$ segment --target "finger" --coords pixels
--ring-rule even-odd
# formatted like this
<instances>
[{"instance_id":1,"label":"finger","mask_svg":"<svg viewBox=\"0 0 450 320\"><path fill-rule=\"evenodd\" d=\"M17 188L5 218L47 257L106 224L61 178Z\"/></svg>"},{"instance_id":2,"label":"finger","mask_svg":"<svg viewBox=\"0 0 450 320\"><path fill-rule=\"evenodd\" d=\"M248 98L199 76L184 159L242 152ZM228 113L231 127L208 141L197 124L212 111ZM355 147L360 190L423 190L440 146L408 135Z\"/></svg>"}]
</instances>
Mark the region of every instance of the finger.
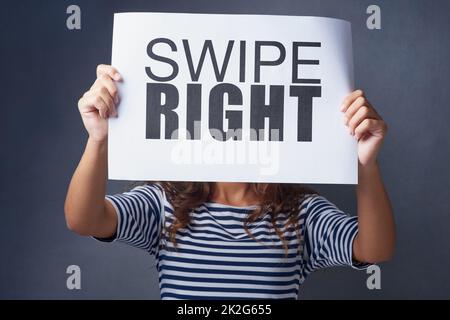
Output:
<instances>
[{"instance_id":1,"label":"finger","mask_svg":"<svg viewBox=\"0 0 450 320\"><path fill-rule=\"evenodd\" d=\"M102 75L106 75L110 77L112 79L116 81L121 81L122 79L122 77L118 71L113 67L109 65L101 64L97 66L97 78L98 78Z\"/></svg>"},{"instance_id":2,"label":"finger","mask_svg":"<svg viewBox=\"0 0 450 320\"><path fill-rule=\"evenodd\" d=\"M345 123L347 126L350 120L356 113L360 108L364 106L370 109L371 108L370 105L367 100L363 97L358 97L350 106L346 111L344 115L345 121L346 119Z\"/></svg>"},{"instance_id":3,"label":"finger","mask_svg":"<svg viewBox=\"0 0 450 320\"><path fill-rule=\"evenodd\" d=\"M97 95L99 95L106 104L108 109L108 115L113 116L117 116L116 108L115 104L114 99L110 94L108 89L107 88L103 86L97 91Z\"/></svg>"},{"instance_id":4,"label":"finger","mask_svg":"<svg viewBox=\"0 0 450 320\"><path fill-rule=\"evenodd\" d=\"M92 108L89 103L88 96L89 91L88 91L79 99L78 104L78 108L80 112L84 112L88 111L90 110L87 110Z\"/></svg>"},{"instance_id":5,"label":"finger","mask_svg":"<svg viewBox=\"0 0 450 320\"><path fill-rule=\"evenodd\" d=\"M364 119L355 129L355 137L358 141L359 140L370 133L372 133L378 131L383 134L387 131L387 127L384 121L375 119Z\"/></svg>"},{"instance_id":6,"label":"finger","mask_svg":"<svg viewBox=\"0 0 450 320\"><path fill-rule=\"evenodd\" d=\"M371 113L369 108L365 106L361 106L358 110L348 122L348 126L351 134L353 135L355 131L356 127L357 127L366 119L370 118L370 113Z\"/></svg>"},{"instance_id":7,"label":"finger","mask_svg":"<svg viewBox=\"0 0 450 320\"><path fill-rule=\"evenodd\" d=\"M108 108L107 103L103 100L101 96L97 94L89 93L80 100L79 109L80 107L80 112L84 112L85 113L93 111L97 111L100 117L106 119L108 116Z\"/></svg>"},{"instance_id":8,"label":"finger","mask_svg":"<svg viewBox=\"0 0 450 320\"><path fill-rule=\"evenodd\" d=\"M344 100L342 104L340 109L342 112L346 112L346 111L349 107L356 99L360 97L364 97L364 92L361 90L356 90L349 94Z\"/></svg>"},{"instance_id":9,"label":"finger","mask_svg":"<svg viewBox=\"0 0 450 320\"><path fill-rule=\"evenodd\" d=\"M100 95L107 104L109 112L109 115L112 116L117 117L116 103L116 99L118 102L118 98L112 97L109 91L100 79L97 79L90 89L85 95L90 96ZM116 97L118 97L117 95L116 93Z\"/></svg>"},{"instance_id":10,"label":"finger","mask_svg":"<svg viewBox=\"0 0 450 320\"><path fill-rule=\"evenodd\" d=\"M115 103L117 104L119 101L118 90L117 86L113 80L110 77L105 75L101 75L99 79L98 78L99 83L107 89L111 97L113 97Z\"/></svg>"},{"instance_id":11,"label":"finger","mask_svg":"<svg viewBox=\"0 0 450 320\"><path fill-rule=\"evenodd\" d=\"M95 107L98 111L100 117L104 119L107 119L108 117L108 108L107 104L103 99L101 96L97 95L98 96L93 96L93 100L92 102Z\"/></svg>"},{"instance_id":12,"label":"finger","mask_svg":"<svg viewBox=\"0 0 450 320\"><path fill-rule=\"evenodd\" d=\"M107 88L100 79L97 79L97 80L90 89L87 94L90 95L101 95L104 100L108 105L108 109L116 111L116 98L112 96L111 97L110 89Z\"/></svg>"}]
</instances>

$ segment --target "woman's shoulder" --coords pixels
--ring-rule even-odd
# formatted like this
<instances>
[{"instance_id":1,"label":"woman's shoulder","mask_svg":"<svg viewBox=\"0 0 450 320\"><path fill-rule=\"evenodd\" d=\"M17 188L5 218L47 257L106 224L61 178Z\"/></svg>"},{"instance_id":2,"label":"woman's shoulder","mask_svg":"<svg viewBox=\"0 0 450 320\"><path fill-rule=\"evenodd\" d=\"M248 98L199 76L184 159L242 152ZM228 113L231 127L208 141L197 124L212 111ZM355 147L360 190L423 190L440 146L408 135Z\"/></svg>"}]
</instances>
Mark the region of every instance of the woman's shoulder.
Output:
<instances>
[{"instance_id":1,"label":"woman's shoulder","mask_svg":"<svg viewBox=\"0 0 450 320\"><path fill-rule=\"evenodd\" d=\"M164 193L164 190L160 183L156 182L145 182L141 184L136 186L136 188L139 188L147 190L154 192L157 192Z\"/></svg>"},{"instance_id":2,"label":"woman's shoulder","mask_svg":"<svg viewBox=\"0 0 450 320\"><path fill-rule=\"evenodd\" d=\"M145 199L152 202L158 203L162 210L167 204L167 200L165 192L163 187L159 183L155 182L143 182L145 183L136 184L130 188L131 189L123 194L126 195L135 195Z\"/></svg>"},{"instance_id":3,"label":"woman's shoulder","mask_svg":"<svg viewBox=\"0 0 450 320\"><path fill-rule=\"evenodd\" d=\"M324 197L316 193L307 193L302 196L300 202L301 200L300 205L302 209L304 209L308 208L311 204L312 203L319 200L323 199L327 200Z\"/></svg>"},{"instance_id":4,"label":"woman's shoulder","mask_svg":"<svg viewBox=\"0 0 450 320\"><path fill-rule=\"evenodd\" d=\"M301 201L300 208L301 213L303 213L307 215L310 215L315 212L321 211L324 209L337 209L337 207L330 201L325 197L319 194L315 193L310 193L312 194L305 194Z\"/></svg>"},{"instance_id":5,"label":"woman's shoulder","mask_svg":"<svg viewBox=\"0 0 450 320\"><path fill-rule=\"evenodd\" d=\"M155 182L143 182L141 183L137 183L132 185L127 193L142 192L150 193L159 195L163 195L164 194L164 190L162 186L159 183Z\"/></svg>"}]
</instances>

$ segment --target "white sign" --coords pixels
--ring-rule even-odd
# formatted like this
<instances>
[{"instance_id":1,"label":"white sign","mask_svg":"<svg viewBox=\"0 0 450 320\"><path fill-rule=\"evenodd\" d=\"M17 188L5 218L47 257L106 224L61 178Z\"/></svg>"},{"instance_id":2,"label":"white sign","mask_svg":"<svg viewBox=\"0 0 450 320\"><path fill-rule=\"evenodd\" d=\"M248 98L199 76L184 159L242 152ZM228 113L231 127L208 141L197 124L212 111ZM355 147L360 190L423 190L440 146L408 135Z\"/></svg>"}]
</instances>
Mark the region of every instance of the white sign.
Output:
<instances>
[{"instance_id":1,"label":"white sign","mask_svg":"<svg viewBox=\"0 0 450 320\"><path fill-rule=\"evenodd\" d=\"M121 13L114 16L112 65L118 69L124 80L119 85L121 102L118 108L119 117L109 121L109 178L124 180L256 182L303 183L344 183L353 184L357 182L357 152L355 140L348 134L339 108L345 96L353 90L351 26L349 22L329 18L282 16L157 13Z\"/></svg>"}]
</instances>

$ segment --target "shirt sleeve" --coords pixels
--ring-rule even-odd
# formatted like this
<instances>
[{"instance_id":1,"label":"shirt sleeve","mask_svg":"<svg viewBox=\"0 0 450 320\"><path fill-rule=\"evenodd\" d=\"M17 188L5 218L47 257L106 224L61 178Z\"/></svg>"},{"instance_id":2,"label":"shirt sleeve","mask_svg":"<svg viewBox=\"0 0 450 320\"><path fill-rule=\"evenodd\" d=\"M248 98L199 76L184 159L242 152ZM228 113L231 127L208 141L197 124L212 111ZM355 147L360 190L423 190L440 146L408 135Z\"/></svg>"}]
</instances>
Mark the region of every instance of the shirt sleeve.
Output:
<instances>
[{"instance_id":1,"label":"shirt sleeve","mask_svg":"<svg viewBox=\"0 0 450 320\"><path fill-rule=\"evenodd\" d=\"M307 273L323 268L335 266L349 266L358 269L366 269L370 264L360 263L353 260L353 242L358 232L358 222L357 217L348 215L340 210L332 203L323 197L314 195L307 205L306 214L304 241L303 259Z\"/></svg>"},{"instance_id":2,"label":"shirt sleeve","mask_svg":"<svg viewBox=\"0 0 450 320\"><path fill-rule=\"evenodd\" d=\"M115 235L110 238L94 238L103 242L110 242L119 241L147 251L152 254L156 253L158 247L161 229L161 225L162 214L164 210L164 193L161 187L155 184L136 187L130 191L121 194L111 195L107 195L106 198L113 206L117 215L118 221L117 229Z\"/></svg>"}]
</instances>

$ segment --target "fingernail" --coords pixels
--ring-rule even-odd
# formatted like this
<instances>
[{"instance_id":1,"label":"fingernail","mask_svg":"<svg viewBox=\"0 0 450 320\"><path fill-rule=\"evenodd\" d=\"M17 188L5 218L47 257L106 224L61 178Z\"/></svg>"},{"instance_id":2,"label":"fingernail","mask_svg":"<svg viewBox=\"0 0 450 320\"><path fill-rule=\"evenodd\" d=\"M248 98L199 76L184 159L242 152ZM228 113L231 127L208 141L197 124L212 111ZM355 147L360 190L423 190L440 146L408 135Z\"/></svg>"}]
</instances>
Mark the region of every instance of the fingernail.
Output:
<instances>
[{"instance_id":1,"label":"fingernail","mask_svg":"<svg viewBox=\"0 0 450 320\"><path fill-rule=\"evenodd\" d=\"M348 119L345 115L343 118L343 121L346 126L348 122Z\"/></svg>"},{"instance_id":2,"label":"fingernail","mask_svg":"<svg viewBox=\"0 0 450 320\"><path fill-rule=\"evenodd\" d=\"M118 81L122 80L122 78L120 74L119 73L115 73L114 78L117 82Z\"/></svg>"},{"instance_id":3,"label":"fingernail","mask_svg":"<svg viewBox=\"0 0 450 320\"><path fill-rule=\"evenodd\" d=\"M115 103L117 104L119 102L119 98L117 94L114 99Z\"/></svg>"},{"instance_id":4,"label":"fingernail","mask_svg":"<svg viewBox=\"0 0 450 320\"><path fill-rule=\"evenodd\" d=\"M340 111L343 112L345 108L345 107L344 103L342 106L341 104Z\"/></svg>"}]
</instances>

